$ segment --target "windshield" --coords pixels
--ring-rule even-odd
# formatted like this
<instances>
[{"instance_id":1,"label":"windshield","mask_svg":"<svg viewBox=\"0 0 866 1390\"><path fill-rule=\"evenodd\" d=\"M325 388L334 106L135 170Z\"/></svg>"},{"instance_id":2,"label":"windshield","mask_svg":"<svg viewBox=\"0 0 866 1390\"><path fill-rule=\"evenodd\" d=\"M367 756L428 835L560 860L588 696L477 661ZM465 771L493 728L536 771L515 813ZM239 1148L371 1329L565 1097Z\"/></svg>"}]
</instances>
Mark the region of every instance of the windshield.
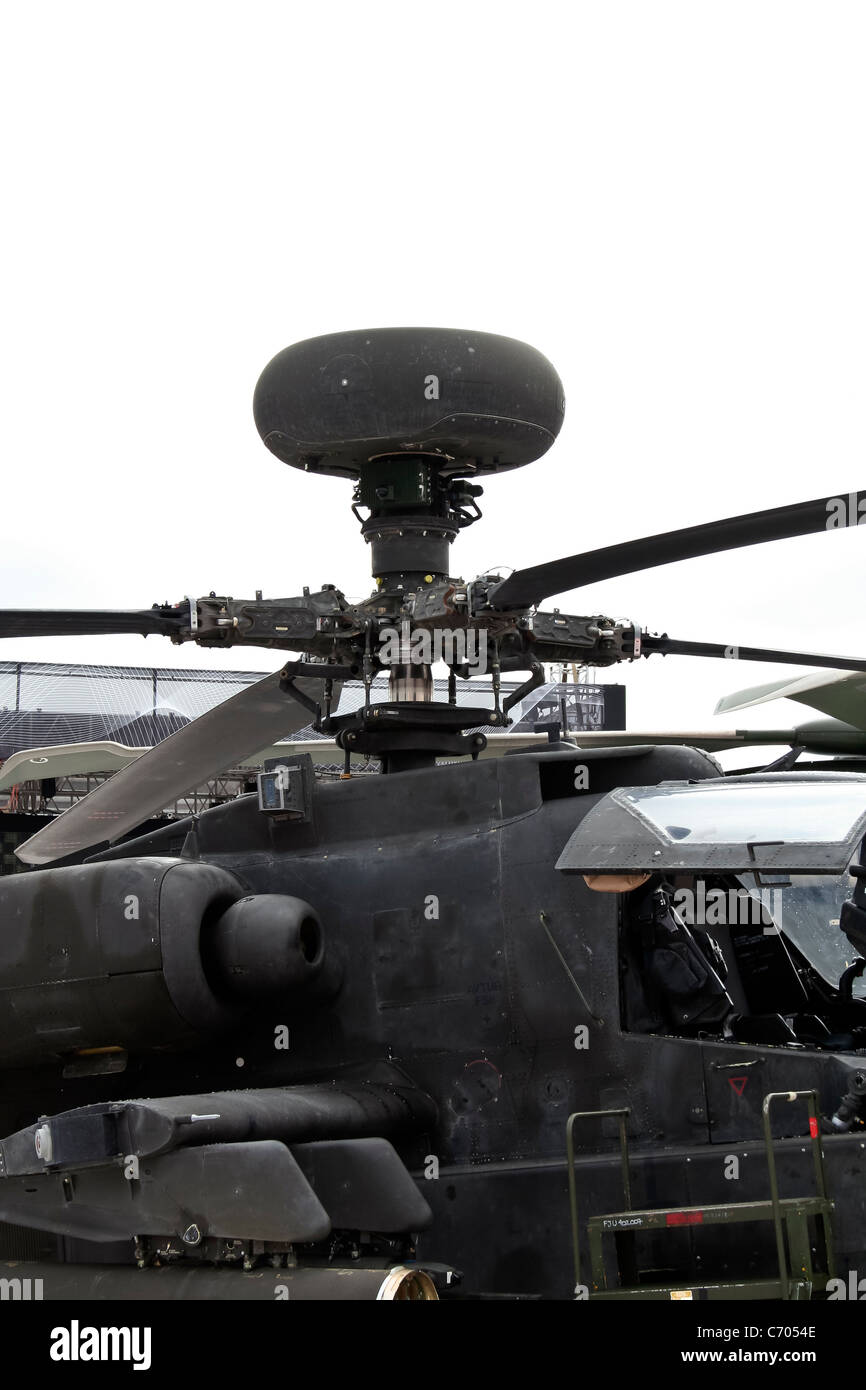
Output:
<instances>
[{"instance_id":1,"label":"windshield","mask_svg":"<svg viewBox=\"0 0 866 1390\"><path fill-rule=\"evenodd\" d=\"M754 874L745 873L738 876L743 885L771 914L775 924L791 941L828 984L836 987L843 971L857 959L857 952L839 926L842 903L851 897L855 881L847 872L837 875L797 874L771 892L758 886ZM866 979L862 976L854 982L853 992L855 997L866 998Z\"/></svg>"}]
</instances>

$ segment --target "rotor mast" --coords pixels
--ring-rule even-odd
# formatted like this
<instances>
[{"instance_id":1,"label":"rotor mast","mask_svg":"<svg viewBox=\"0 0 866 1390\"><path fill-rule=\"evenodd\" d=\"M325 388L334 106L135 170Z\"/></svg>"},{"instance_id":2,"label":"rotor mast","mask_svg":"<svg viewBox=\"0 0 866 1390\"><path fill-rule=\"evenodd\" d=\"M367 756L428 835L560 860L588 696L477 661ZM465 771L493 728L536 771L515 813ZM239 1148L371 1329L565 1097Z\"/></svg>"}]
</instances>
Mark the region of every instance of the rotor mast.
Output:
<instances>
[{"instance_id":1,"label":"rotor mast","mask_svg":"<svg viewBox=\"0 0 866 1390\"><path fill-rule=\"evenodd\" d=\"M562 422L565 399L561 382L550 362L530 346L498 335L437 328L391 329L339 333L298 343L278 354L262 372L254 397L255 422L267 447L285 463L312 472L348 477L354 482L353 509L371 551L371 568L377 587L369 606L377 616L401 623L399 660L389 666L389 697L398 704L434 704L432 668L403 637L403 620L417 623L423 611L425 591L445 591L450 575L450 548L460 529L480 518L478 476L517 468L540 457L553 444Z\"/></svg>"}]
</instances>

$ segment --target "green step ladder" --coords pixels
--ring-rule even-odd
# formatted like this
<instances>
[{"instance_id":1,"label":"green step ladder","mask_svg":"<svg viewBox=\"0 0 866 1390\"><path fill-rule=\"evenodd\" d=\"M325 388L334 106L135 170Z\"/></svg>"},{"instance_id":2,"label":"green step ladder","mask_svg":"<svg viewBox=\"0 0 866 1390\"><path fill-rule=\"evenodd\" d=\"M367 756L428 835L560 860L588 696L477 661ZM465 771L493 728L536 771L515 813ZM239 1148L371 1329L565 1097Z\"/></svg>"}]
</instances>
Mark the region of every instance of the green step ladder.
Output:
<instances>
[{"instance_id":1,"label":"green step ladder","mask_svg":"<svg viewBox=\"0 0 866 1390\"><path fill-rule=\"evenodd\" d=\"M628 1109L574 1112L565 1125L576 1298L585 1287L581 1282L581 1257L573 1130L577 1120L614 1117L618 1120L624 1203L623 1211L591 1216L586 1223L592 1281L585 1296L592 1300L761 1299L806 1300L823 1291L834 1272L831 1218L834 1206L827 1193L816 1091L771 1092L763 1098L763 1128L769 1175L770 1195L768 1200L671 1208L634 1209L632 1203L627 1132ZM774 1222L779 1276L760 1279L736 1278L682 1285L641 1283L634 1253L634 1235L639 1231L679 1229L717 1224L742 1225L765 1221ZM780 1199L770 1119L772 1102L807 1099L817 1195L803 1198ZM611 1288L605 1262L604 1237L613 1235L617 1239L617 1282ZM816 1270L813 1264L809 1225L810 1218L821 1231L825 1269Z\"/></svg>"}]
</instances>

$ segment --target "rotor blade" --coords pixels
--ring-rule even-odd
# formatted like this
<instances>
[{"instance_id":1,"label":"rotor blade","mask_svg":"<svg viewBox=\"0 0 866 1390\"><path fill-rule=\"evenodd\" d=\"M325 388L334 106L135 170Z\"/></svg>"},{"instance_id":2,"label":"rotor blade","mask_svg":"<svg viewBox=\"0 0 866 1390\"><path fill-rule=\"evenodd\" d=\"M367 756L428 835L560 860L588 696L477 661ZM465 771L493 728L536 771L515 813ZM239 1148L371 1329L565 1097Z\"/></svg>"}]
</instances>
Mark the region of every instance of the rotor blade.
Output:
<instances>
[{"instance_id":1,"label":"rotor blade","mask_svg":"<svg viewBox=\"0 0 866 1390\"><path fill-rule=\"evenodd\" d=\"M630 574L677 561L835 528L831 523L848 496L843 494L712 522L578 554L517 571L489 592L488 600L496 610L522 609L541 602L544 598L607 579Z\"/></svg>"},{"instance_id":2,"label":"rotor blade","mask_svg":"<svg viewBox=\"0 0 866 1390\"><path fill-rule=\"evenodd\" d=\"M176 609L165 606L144 610L76 610L0 609L0 638L81 635L98 635L131 633L145 635L153 634L172 635L189 621L189 605L183 605Z\"/></svg>"},{"instance_id":3,"label":"rotor blade","mask_svg":"<svg viewBox=\"0 0 866 1390\"><path fill-rule=\"evenodd\" d=\"M646 748L660 746L683 745L700 748L710 751L725 751L743 746L753 741L749 734L736 730L707 731L645 730L581 730L569 729L564 736L569 743L580 749ZM510 753L513 747L535 747L540 753L558 746L550 744L546 734L528 735L517 735L510 733L487 734L487 748L481 752L480 757L502 756ZM760 733L757 742L784 745L788 743L791 730L772 731L772 737Z\"/></svg>"},{"instance_id":4,"label":"rotor blade","mask_svg":"<svg viewBox=\"0 0 866 1390\"><path fill-rule=\"evenodd\" d=\"M796 664L841 670L847 672L866 672L866 660L794 651L783 651L751 647L678 640L669 638L666 634L659 637L644 634L641 640L641 654L647 656L654 654L675 655L722 658L773 663Z\"/></svg>"},{"instance_id":5,"label":"rotor blade","mask_svg":"<svg viewBox=\"0 0 866 1390\"><path fill-rule=\"evenodd\" d=\"M280 671L238 693L193 721L116 774L38 832L14 852L27 864L45 864L106 840L115 841L191 789L202 785L208 778L270 742L294 732L311 722L311 713L289 695L280 691ZM321 697L322 682L311 677L294 682L299 691L313 699ZM333 700L339 699L339 688L335 682Z\"/></svg>"},{"instance_id":6,"label":"rotor blade","mask_svg":"<svg viewBox=\"0 0 866 1390\"><path fill-rule=\"evenodd\" d=\"M110 740L98 740L86 742L18 750L5 760L0 771L0 791L10 790L14 785L31 780L44 780L116 771L134 761L149 750L122 745Z\"/></svg>"},{"instance_id":7,"label":"rotor blade","mask_svg":"<svg viewBox=\"0 0 866 1390\"><path fill-rule=\"evenodd\" d=\"M716 706L716 712L742 709L774 699L790 699L866 731L866 680L858 673L824 677L817 675L777 681L739 691L723 698Z\"/></svg>"},{"instance_id":8,"label":"rotor blade","mask_svg":"<svg viewBox=\"0 0 866 1390\"><path fill-rule=\"evenodd\" d=\"M681 745L717 752L754 746L799 746L805 750L833 754L866 754L866 731L837 720L827 719L782 729L674 730L585 731L569 730L566 738L578 748L624 748ZM543 753L557 746L550 744L547 734L517 734L513 733L487 733L487 745L479 754L481 760L533 749ZM329 765L340 764L343 754L332 739L302 741L276 746L265 750L265 756L294 756L301 753L310 753L314 762ZM357 771L360 759L352 763L353 771Z\"/></svg>"},{"instance_id":9,"label":"rotor blade","mask_svg":"<svg viewBox=\"0 0 866 1390\"><path fill-rule=\"evenodd\" d=\"M751 746L797 746L809 751L833 754L866 754L866 730L860 730L838 720L829 719L816 721L786 729L774 729L711 731L569 731L568 738L580 747L625 747L635 744L662 746L680 744L715 752ZM487 738L508 738L508 735L494 735Z\"/></svg>"}]
</instances>

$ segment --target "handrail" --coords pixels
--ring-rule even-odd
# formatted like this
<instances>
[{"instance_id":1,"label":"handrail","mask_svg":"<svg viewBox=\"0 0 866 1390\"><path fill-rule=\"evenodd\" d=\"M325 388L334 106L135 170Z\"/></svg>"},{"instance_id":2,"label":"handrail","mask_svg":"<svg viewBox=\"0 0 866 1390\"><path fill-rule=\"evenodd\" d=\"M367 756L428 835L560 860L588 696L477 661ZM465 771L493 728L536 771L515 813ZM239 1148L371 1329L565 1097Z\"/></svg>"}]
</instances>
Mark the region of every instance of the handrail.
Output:
<instances>
[{"instance_id":1,"label":"handrail","mask_svg":"<svg viewBox=\"0 0 866 1390\"><path fill-rule=\"evenodd\" d=\"M568 1117L566 1128L566 1138L570 1207L571 1211L572 1241L576 1288L581 1282L578 1214L576 1184L574 1166L574 1147L573 1136L574 1122L579 1119L617 1116L619 1124L619 1136L624 1195L627 1211L632 1209L626 1124L629 1108L591 1111L575 1112Z\"/></svg>"},{"instance_id":2,"label":"handrail","mask_svg":"<svg viewBox=\"0 0 866 1390\"><path fill-rule=\"evenodd\" d=\"M770 1125L770 1109L772 1101L781 1099L791 1102L803 1098L808 1100L811 1144L819 1199L824 1203L828 1202L820 1135L820 1125L817 1110L817 1092L813 1090L768 1093L764 1098L762 1108L764 1136L767 1156L781 1289L787 1288L789 1276L785 1247L783 1223L779 1194L773 1142ZM829 1237L829 1212L823 1215L828 1276L832 1277L834 1273L832 1241Z\"/></svg>"}]
</instances>

